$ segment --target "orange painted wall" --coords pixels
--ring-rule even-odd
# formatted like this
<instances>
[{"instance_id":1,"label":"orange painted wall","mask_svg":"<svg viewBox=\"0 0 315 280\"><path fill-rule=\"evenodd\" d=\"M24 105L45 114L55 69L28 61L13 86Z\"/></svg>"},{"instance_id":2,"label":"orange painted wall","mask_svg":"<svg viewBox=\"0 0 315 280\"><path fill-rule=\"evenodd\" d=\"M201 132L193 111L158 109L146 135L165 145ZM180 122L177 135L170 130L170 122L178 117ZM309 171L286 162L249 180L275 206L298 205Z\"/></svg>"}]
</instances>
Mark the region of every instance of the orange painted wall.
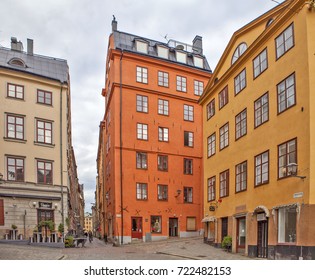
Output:
<instances>
[{"instance_id":1,"label":"orange painted wall","mask_svg":"<svg viewBox=\"0 0 315 280\"><path fill-rule=\"evenodd\" d=\"M143 220L143 236L150 231L150 215L162 216L162 232L151 235L168 237L168 218L177 217L179 222L179 231L186 232L186 217L196 217L196 234L201 228L203 192L201 188L202 170L202 108L197 102L199 98L194 92L194 80L202 81L205 87L211 74L207 71L172 63L142 55L124 52L122 56L120 51L111 49L110 45L107 65L108 76L105 91L105 97L107 101L107 109L104 120L105 122L110 111L110 123L104 133L105 148L109 134L111 144L109 152L104 155L105 161L104 172L110 160L110 175L105 177L105 189L111 193L105 212L112 217L112 229L115 237L121 236L121 229L120 154L120 134L119 127L120 111L119 102L121 89L122 95L122 168L123 202L124 236L131 236L131 217L141 216ZM148 170L136 169L136 151L147 152L148 156ZM148 113L136 112L136 95L148 96ZM148 183L148 199L143 201L136 199L136 183ZM136 66L146 67L148 71L148 85L136 82ZM143 123L148 124L148 141L137 140L137 123ZM168 172L157 171L157 154L168 155ZM157 184L168 184L168 201L158 201L157 194ZM158 115L158 98L169 100L169 116ZM187 93L181 92L176 90L176 75L187 77ZM184 121L183 104L194 106L194 122ZM158 71L169 72L169 88L158 86ZM158 142L158 126L169 128L169 142ZM184 147L184 131L194 132L194 148ZM184 203L183 197L184 193L183 186L193 187L193 203ZM184 175L184 158L193 159L193 175ZM177 189L181 189L181 194L177 196ZM122 82L120 85L120 73L122 78ZM110 44L114 41L110 37Z\"/></svg>"}]
</instances>

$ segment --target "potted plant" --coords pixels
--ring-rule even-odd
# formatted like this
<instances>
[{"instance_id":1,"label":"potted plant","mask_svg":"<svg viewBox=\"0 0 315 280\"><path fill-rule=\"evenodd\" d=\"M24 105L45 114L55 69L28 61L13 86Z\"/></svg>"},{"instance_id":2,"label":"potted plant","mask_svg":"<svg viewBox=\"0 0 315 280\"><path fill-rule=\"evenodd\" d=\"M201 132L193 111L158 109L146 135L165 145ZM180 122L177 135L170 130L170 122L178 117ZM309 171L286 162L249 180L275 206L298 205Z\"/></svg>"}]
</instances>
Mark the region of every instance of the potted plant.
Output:
<instances>
[{"instance_id":1,"label":"potted plant","mask_svg":"<svg viewBox=\"0 0 315 280\"><path fill-rule=\"evenodd\" d=\"M17 226L14 224L12 224L11 227L14 231L15 230L17 229Z\"/></svg>"},{"instance_id":2,"label":"potted plant","mask_svg":"<svg viewBox=\"0 0 315 280\"><path fill-rule=\"evenodd\" d=\"M64 231L64 226L61 222L58 227L58 231L61 235Z\"/></svg>"},{"instance_id":3,"label":"potted plant","mask_svg":"<svg viewBox=\"0 0 315 280\"><path fill-rule=\"evenodd\" d=\"M73 236L67 236L65 239L65 248L68 248L75 247L74 238Z\"/></svg>"},{"instance_id":4,"label":"potted plant","mask_svg":"<svg viewBox=\"0 0 315 280\"><path fill-rule=\"evenodd\" d=\"M232 243L232 237L230 236L225 236L223 239L221 244L222 248L226 249L229 253L231 251Z\"/></svg>"}]
</instances>

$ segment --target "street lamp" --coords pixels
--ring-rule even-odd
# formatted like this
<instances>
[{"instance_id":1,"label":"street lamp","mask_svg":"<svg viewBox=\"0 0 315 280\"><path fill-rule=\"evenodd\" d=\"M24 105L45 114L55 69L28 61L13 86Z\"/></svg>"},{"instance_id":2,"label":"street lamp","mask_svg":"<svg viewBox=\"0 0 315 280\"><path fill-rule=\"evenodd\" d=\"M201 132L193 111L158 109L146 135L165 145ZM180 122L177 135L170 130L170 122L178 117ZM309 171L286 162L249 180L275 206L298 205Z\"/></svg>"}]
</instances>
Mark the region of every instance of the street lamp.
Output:
<instances>
[{"instance_id":1,"label":"street lamp","mask_svg":"<svg viewBox=\"0 0 315 280\"><path fill-rule=\"evenodd\" d=\"M305 179L307 177L305 176L301 176L297 175L298 165L295 163L289 163L287 166L287 170L288 176L295 177L297 177L301 179Z\"/></svg>"}]
</instances>

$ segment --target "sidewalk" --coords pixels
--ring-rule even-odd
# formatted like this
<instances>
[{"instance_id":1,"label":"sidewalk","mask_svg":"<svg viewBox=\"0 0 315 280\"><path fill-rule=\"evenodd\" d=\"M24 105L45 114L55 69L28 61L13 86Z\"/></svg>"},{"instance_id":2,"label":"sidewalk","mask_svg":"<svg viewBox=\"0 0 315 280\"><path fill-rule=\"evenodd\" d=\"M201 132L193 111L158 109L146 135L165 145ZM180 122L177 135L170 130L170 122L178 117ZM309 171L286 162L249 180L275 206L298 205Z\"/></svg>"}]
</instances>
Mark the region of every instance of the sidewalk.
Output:
<instances>
[{"instance_id":1,"label":"sidewalk","mask_svg":"<svg viewBox=\"0 0 315 280\"><path fill-rule=\"evenodd\" d=\"M227 252L221 248L216 248L204 243L202 237L197 237L195 238L186 238L170 239L163 241L159 241L147 243L142 243L126 245L132 247L144 247L148 250L151 250L153 253L178 257L185 259L198 260L250 260L252 259L240 254L231 253Z\"/></svg>"}]
</instances>

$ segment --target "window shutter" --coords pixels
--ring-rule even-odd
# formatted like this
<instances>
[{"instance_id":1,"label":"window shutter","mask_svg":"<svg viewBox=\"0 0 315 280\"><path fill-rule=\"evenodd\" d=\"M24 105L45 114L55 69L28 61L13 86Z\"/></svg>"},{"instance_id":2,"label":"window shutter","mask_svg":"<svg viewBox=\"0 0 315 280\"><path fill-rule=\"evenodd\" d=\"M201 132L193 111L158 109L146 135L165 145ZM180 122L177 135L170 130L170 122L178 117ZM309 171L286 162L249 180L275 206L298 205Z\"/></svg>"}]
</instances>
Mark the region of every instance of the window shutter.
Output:
<instances>
[{"instance_id":1,"label":"window shutter","mask_svg":"<svg viewBox=\"0 0 315 280\"><path fill-rule=\"evenodd\" d=\"M196 218L194 217L187 217L187 231L192 231L196 230Z\"/></svg>"}]
</instances>

